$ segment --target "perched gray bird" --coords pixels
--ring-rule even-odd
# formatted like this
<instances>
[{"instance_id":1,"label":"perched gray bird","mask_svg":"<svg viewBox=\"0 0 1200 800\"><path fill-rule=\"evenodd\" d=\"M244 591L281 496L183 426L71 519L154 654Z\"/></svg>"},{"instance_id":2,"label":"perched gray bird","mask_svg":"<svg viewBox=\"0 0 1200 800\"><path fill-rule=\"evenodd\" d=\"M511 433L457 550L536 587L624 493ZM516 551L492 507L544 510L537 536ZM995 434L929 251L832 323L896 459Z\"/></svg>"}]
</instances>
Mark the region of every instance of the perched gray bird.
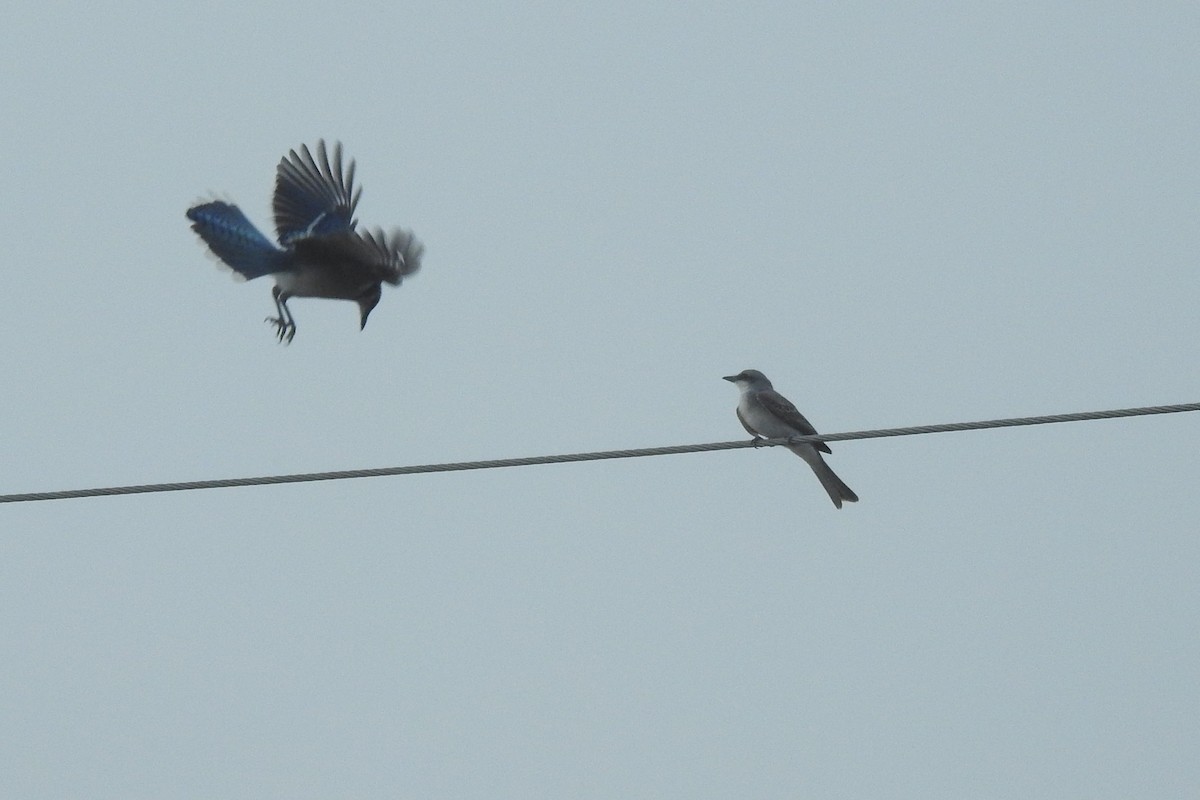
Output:
<instances>
[{"instance_id":1,"label":"perched gray bird","mask_svg":"<svg viewBox=\"0 0 1200 800\"><path fill-rule=\"evenodd\" d=\"M768 438L786 438L803 435L816 435L817 431L791 402L775 391L769 379L760 371L749 369L723 379L737 384L741 393L736 413L743 426L752 436ZM836 507L841 509L843 502L857 502L859 498L832 470L823 459L821 452L830 453L830 449L825 442L785 445L794 453L806 461L818 478Z\"/></svg>"},{"instance_id":2,"label":"perched gray bird","mask_svg":"<svg viewBox=\"0 0 1200 800\"><path fill-rule=\"evenodd\" d=\"M262 234L235 205L216 200L199 204L186 211L194 229L214 255L243 279L250 280L270 274L276 279L273 290L278 316L266 318L274 325L280 342L290 343L297 329L286 301L295 296L350 300L360 307L360 330L381 297L381 283L400 285L402 278L418 271L424 248L409 230L356 232L355 209L362 191L354 187L355 162L343 169L341 143L334 143L332 164L322 139L316 147L316 159L304 144L281 160L277 168L273 208L279 247Z\"/></svg>"}]
</instances>

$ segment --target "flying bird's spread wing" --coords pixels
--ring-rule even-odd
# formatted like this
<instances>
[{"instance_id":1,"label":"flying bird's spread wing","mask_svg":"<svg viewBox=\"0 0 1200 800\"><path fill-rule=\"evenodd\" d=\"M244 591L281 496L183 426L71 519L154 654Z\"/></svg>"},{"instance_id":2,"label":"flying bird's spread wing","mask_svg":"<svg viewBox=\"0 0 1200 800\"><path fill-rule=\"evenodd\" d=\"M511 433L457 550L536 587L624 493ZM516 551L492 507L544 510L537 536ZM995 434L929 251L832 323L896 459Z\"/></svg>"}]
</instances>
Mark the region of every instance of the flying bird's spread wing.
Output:
<instances>
[{"instance_id":1,"label":"flying bird's spread wing","mask_svg":"<svg viewBox=\"0 0 1200 800\"><path fill-rule=\"evenodd\" d=\"M399 285L403 277L411 275L419 269L424 248L410 231L398 229L389 234L384 233L381 228L373 232L369 230L363 231L356 234L365 249L368 261L379 279L393 285Z\"/></svg>"},{"instance_id":2,"label":"flying bird's spread wing","mask_svg":"<svg viewBox=\"0 0 1200 800\"><path fill-rule=\"evenodd\" d=\"M790 426L796 429L799 435L817 435L817 431L790 401L772 389L762 391L757 393L757 398L767 410ZM832 452L825 442L814 442L814 446L819 450L828 453Z\"/></svg>"},{"instance_id":3,"label":"flying bird's spread wing","mask_svg":"<svg viewBox=\"0 0 1200 800\"><path fill-rule=\"evenodd\" d=\"M379 230L350 231L344 230L321 236L299 237L294 243L294 253L306 263L318 263L327 279L326 291L333 293L335 285L339 290L349 291L349 287L364 283L386 282L392 285L399 285L404 277L412 274L419 269L424 248L411 232L398 229L389 234Z\"/></svg>"},{"instance_id":4,"label":"flying bird's spread wing","mask_svg":"<svg viewBox=\"0 0 1200 800\"><path fill-rule=\"evenodd\" d=\"M354 189L355 162L351 160L347 168L343 169L341 142L334 144L333 160L331 164L323 139L318 143L316 159L306 145L301 145L299 153L294 149L278 164L273 207L277 234L280 243L287 246L299 238L327 235L353 229L355 225L354 212L361 194L361 188Z\"/></svg>"}]
</instances>

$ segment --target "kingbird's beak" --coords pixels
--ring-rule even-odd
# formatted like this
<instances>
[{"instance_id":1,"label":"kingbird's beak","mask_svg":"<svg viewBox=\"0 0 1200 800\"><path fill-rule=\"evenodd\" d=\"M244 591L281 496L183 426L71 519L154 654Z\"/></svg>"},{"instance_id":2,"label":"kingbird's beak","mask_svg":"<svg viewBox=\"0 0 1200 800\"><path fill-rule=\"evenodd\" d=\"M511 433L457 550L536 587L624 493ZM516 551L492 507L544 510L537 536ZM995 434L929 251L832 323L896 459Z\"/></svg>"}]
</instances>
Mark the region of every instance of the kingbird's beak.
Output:
<instances>
[{"instance_id":1,"label":"kingbird's beak","mask_svg":"<svg viewBox=\"0 0 1200 800\"><path fill-rule=\"evenodd\" d=\"M726 376L722 379L731 382L737 382L738 378L737 376Z\"/></svg>"}]
</instances>

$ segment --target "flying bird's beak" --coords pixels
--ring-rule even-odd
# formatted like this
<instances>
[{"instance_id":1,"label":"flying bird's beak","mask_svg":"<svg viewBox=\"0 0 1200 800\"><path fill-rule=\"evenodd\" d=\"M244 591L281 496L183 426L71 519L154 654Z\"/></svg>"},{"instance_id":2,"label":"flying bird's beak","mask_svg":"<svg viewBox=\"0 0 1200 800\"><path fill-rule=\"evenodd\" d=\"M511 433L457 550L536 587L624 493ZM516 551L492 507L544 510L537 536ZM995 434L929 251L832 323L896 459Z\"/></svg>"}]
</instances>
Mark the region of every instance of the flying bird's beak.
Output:
<instances>
[{"instance_id":1,"label":"flying bird's beak","mask_svg":"<svg viewBox=\"0 0 1200 800\"><path fill-rule=\"evenodd\" d=\"M360 310L360 330L365 329L365 325L371 312L380 300L380 288L378 285L357 300Z\"/></svg>"},{"instance_id":2,"label":"flying bird's beak","mask_svg":"<svg viewBox=\"0 0 1200 800\"><path fill-rule=\"evenodd\" d=\"M364 330L368 318L375 304L360 303L360 330Z\"/></svg>"}]
</instances>

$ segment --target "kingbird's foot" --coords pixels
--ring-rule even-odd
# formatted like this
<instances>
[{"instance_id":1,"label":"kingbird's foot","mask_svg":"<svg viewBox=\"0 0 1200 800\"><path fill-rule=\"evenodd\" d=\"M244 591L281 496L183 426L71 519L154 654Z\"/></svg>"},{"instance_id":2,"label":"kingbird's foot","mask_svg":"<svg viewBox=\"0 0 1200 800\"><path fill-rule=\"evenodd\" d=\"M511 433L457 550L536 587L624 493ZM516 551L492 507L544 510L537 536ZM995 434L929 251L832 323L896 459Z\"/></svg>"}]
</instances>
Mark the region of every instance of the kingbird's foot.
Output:
<instances>
[{"instance_id":1,"label":"kingbird's foot","mask_svg":"<svg viewBox=\"0 0 1200 800\"><path fill-rule=\"evenodd\" d=\"M759 448L764 446L765 439L757 436L751 440L755 448Z\"/></svg>"}]
</instances>

